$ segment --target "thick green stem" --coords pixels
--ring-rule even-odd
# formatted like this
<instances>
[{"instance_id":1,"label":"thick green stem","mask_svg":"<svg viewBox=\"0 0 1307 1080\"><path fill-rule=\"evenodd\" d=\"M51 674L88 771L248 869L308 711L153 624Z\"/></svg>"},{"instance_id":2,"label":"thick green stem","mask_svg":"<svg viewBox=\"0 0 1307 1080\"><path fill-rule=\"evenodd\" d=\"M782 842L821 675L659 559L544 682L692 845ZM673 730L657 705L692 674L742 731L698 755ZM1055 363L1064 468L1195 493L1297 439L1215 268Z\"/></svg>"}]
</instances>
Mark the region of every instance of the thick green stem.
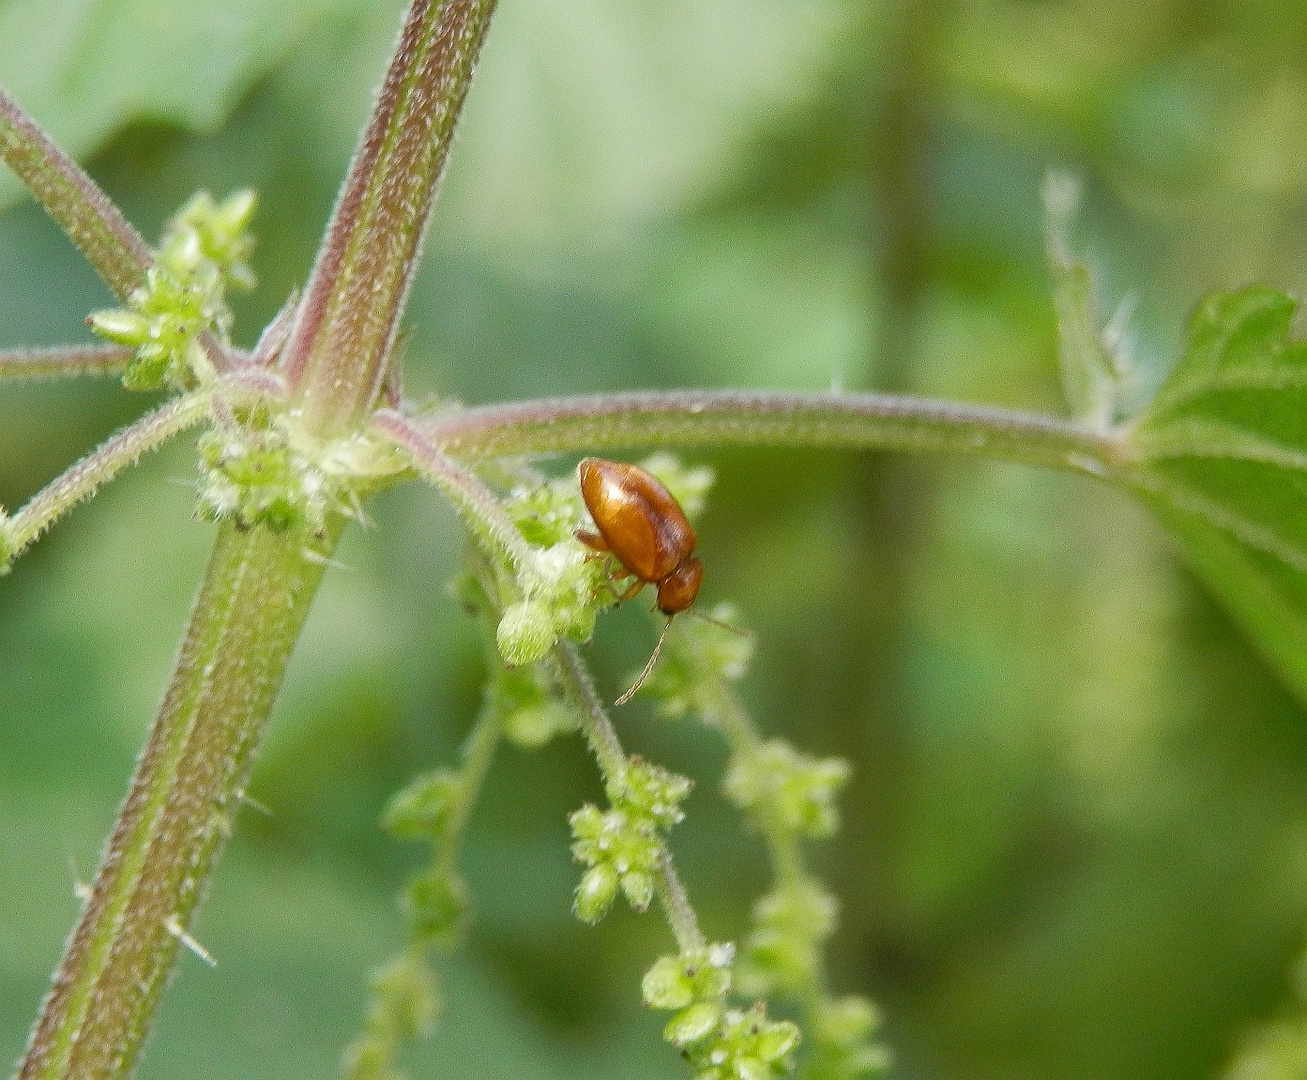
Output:
<instances>
[{"instance_id":1,"label":"thick green stem","mask_svg":"<svg viewBox=\"0 0 1307 1080\"><path fill-rule=\"evenodd\" d=\"M1014 461L1101 476L1112 472L1122 451L1116 435L1096 433L1055 418L897 395L794 393L757 391L671 391L583 396L479 407L414 420L434 448L461 457L492 457L522 454L654 446L757 445L811 446L955 452Z\"/></svg>"},{"instance_id":2,"label":"thick green stem","mask_svg":"<svg viewBox=\"0 0 1307 1080\"><path fill-rule=\"evenodd\" d=\"M368 415L380 396L434 198L479 51L495 5L494 0L413 0L389 69L333 215L281 362L289 384L302 398L307 424L321 434L334 435Z\"/></svg>"},{"instance_id":3,"label":"thick green stem","mask_svg":"<svg viewBox=\"0 0 1307 1080\"><path fill-rule=\"evenodd\" d=\"M4 90L0 88L0 156L74 242L121 300L126 299L143 280L153 258L148 246L94 182L37 125Z\"/></svg>"},{"instance_id":4,"label":"thick green stem","mask_svg":"<svg viewBox=\"0 0 1307 1080\"><path fill-rule=\"evenodd\" d=\"M192 916L240 802L258 741L293 648L339 531L337 523L323 540L256 529L244 532L223 524L165 699L150 734L91 893L58 970L17 1075L18 1080L86 1080L127 1076L131 1071Z\"/></svg>"}]
</instances>

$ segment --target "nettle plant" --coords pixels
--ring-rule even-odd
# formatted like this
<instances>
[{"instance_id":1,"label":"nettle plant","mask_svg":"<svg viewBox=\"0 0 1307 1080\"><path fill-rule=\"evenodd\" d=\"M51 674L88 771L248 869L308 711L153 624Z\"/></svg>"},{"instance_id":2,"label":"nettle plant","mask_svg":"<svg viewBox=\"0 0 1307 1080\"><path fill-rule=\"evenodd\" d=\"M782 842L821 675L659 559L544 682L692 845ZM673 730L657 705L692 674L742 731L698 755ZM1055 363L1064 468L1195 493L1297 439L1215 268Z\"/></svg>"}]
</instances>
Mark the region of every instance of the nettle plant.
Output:
<instances>
[{"instance_id":1,"label":"nettle plant","mask_svg":"<svg viewBox=\"0 0 1307 1080\"><path fill-rule=\"evenodd\" d=\"M961 452L1086 474L1146 498L1178 538L1192 563L1299 694L1307 692L1307 515L1301 492L1307 461L1307 345L1290 340L1293 301L1265 287L1211 297L1196 308L1183 357L1149 402L1134 383L1123 319L1103 319L1092 276L1070 244L1077 186L1054 174L1044 189L1068 420L891 395L688 392L628 393L463 408L450 401L418 409L404 398L399 360L402 314L454 128L494 6L493 0L414 0L305 289L289 299L249 353L231 345L227 290L250 288L252 193L191 199L152 250L88 177L1 91L0 155L86 255L123 304L87 320L106 345L0 353L0 374L15 378L115 373L129 390L169 390L170 400L108 440L0 523L5 568L64 512L169 438L200 426L198 513L221 526L173 673L114 830L17 1074L25 1080L129 1074L181 947L204 953L187 930L241 802L259 740L297 636L342 531L377 490L420 477L450 501L466 528L469 555L456 591L482 629L491 677L460 765L421 776L392 800L384 822L393 835L429 843L431 861L408 885L409 943L373 979L372 1006L345 1062L355 1080L392 1076L401 1043L430 1029L435 1013L433 954L457 943L469 900L456 869L460 838L494 753L507 740L528 748L579 730L602 772L608 805L580 807L570 819L580 873L574 912L595 923L621 897L638 911L659 905L672 929L674 949L651 963L642 983L643 1001L670 1014L664 1034L702 1080L762 1080L798 1069L815 1080L872 1076L889 1066L872 1003L831 989L821 955L835 925L836 903L804 863L803 841L833 833L847 767L762 736L736 693L753 645L725 606L708 623L679 618L661 662L641 689L665 716L692 716L718 731L730 747L724 791L767 842L775 878L738 943L707 941L674 865L668 839L692 782L625 752L579 648L632 581L625 567L577 538L593 528L575 476L546 477L524 463L534 454L754 444ZM712 477L662 453L644 462L692 519Z\"/></svg>"}]
</instances>

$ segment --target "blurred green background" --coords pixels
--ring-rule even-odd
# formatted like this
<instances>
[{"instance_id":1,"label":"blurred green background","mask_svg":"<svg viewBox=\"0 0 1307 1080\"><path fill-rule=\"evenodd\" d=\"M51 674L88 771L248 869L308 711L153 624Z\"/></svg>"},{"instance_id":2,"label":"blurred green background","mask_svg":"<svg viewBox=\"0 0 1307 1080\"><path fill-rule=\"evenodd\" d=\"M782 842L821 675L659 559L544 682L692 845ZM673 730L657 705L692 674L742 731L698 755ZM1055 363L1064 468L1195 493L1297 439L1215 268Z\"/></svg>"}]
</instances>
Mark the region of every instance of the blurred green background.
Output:
<instances>
[{"instance_id":1,"label":"blurred green background","mask_svg":"<svg viewBox=\"0 0 1307 1080\"><path fill-rule=\"evenodd\" d=\"M1059 412L1050 288L1041 252L1038 183L1050 164L1086 177L1084 237L1112 304L1131 297L1142 394L1172 362L1187 309L1207 290L1259 281L1302 293L1307 276L1307 2L1288 0L501 0L410 306L409 389L472 401L672 385L887 389ZM698 454L720 478L700 532L708 601L737 601L761 638L746 692L766 730L855 763L842 835L816 853L845 905L832 961L837 986L881 1001L902 1078L1141 1080L1219 1076L1247 1028L1284 1002L1307 927L1307 717L1189 576L1142 507L1085 481L984 463L826 452ZM376 530L349 533L300 645L251 790L273 815L245 812L194 933L219 959L216 971L185 955L141 1069L142 1078L330 1078L364 1007L364 974L403 940L395 894L417 854L375 829L384 800L413 773L451 758L470 723L483 673L472 630L445 589L460 557L457 527L432 494L407 488L376 501ZM0 81L77 153L150 238L195 188L258 187L261 291L239 304L245 343L303 279L397 25L399 0L0 0ZM213 533L192 518L194 458L177 444L79 510L0 583L0 1060L16 1058L152 715ZM446 967L447 1012L438 1036L409 1059L414 1077L682 1077L685 1070L638 1002L640 973L671 941L659 920L618 910L593 931L572 918L566 813L599 793L593 767L574 738L532 755L508 749L495 768L463 859L477 914L465 951ZM738 938L766 872L761 850L716 792L723 751L707 731L653 720L638 700L618 720L630 746L701 780L673 844L712 938ZM83 340L82 317L109 297L56 228L12 186L0 186L0 347ZM35 384L0 389L0 502L13 507L145 404L112 385ZM653 644L648 622L631 609L604 621L590 651L606 693L615 693Z\"/></svg>"}]
</instances>

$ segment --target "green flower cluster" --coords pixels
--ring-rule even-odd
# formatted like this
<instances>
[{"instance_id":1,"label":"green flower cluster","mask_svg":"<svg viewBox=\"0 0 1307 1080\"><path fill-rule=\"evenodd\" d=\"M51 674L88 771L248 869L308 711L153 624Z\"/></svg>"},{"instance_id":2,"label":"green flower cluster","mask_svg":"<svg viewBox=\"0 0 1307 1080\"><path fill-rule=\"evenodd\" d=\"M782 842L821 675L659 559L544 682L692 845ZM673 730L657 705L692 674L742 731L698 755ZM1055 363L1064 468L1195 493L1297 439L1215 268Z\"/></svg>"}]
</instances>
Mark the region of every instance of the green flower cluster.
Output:
<instances>
[{"instance_id":1,"label":"green flower cluster","mask_svg":"<svg viewBox=\"0 0 1307 1080\"><path fill-rule=\"evenodd\" d=\"M439 769L418 777L392 798L383 815L382 826L394 836L403 839L428 841L439 850L449 842L449 835L468 797L466 780L461 773L445 769ZM470 903L468 891L460 876L437 857L431 864L408 882L403 899L416 943L452 947L461 937Z\"/></svg>"},{"instance_id":2,"label":"green flower cluster","mask_svg":"<svg viewBox=\"0 0 1307 1080\"><path fill-rule=\"evenodd\" d=\"M696 1069L696 1080L766 1080L787 1074L792 1068L791 1053L801 1039L798 1027L789 1021L770 1021L761 1002L746 1011L727 1008L725 999L731 987L731 964L735 949L730 944L714 944L676 956L663 956L646 973L642 986L644 1001L650 1007L677 1011L664 1030L664 1037L681 1050Z\"/></svg>"},{"instance_id":3,"label":"green flower cluster","mask_svg":"<svg viewBox=\"0 0 1307 1080\"><path fill-rule=\"evenodd\" d=\"M737 625L740 616L732 604L719 604L707 613L709 617L722 625L700 620L679 620L663 659L638 692L654 699L658 713L669 720L693 714L714 725L718 723L722 685L742 679L755 648L755 639L745 631L731 632L723 627Z\"/></svg>"},{"instance_id":4,"label":"green flower cluster","mask_svg":"<svg viewBox=\"0 0 1307 1080\"><path fill-rule=\"evenodd\" d=\"M362 516L361 497L371 484L398 471L400 464L394 450L365 434L354 434L323 444L299 434L289 413L268 414L261 408L241 423L215 428L199 439L201 474L198 504L198 515L211 520L231 519L243 527L265 526L279 532L302 526L319 533L331 515Z\"/></svg>"},{"instance_id":5,"label":"green flower cluster","mask_svg":"<svg viewBox=\"0 0 1307 1080\"><path fill-rule=\"evenodd\" d=\"M803 1003L806 1043L802 1072L806 1080L854 1080L883 1072L889 1065L889 1052L874 1038L880 1021L874 1006L862 997L831 998L825 988L823 948L836 927L837 901L802 867L801 838L829 836L839 827L835 799L850 777L846 762L803 755L783 740L763 741L731 685L743 675L754 642L708 623L687 623L682 633L669 640L666 660L645 685L663 716L676 717L691 713L724 733L733 751L723 786L728 797L745 812L766 839L777 874L777 886L754 905L752 925L735 972L736 989L748 996L784 995ZM734 612L720 609L712 614L725 623L734 624Z\"/></svg>"},{"instance_id":6,"label":"green flower cluster","mask_svg":"<svg viewBox=\"0 0 1307 1080\"><path fill-rule=\"evenodd\" d=\"M522 598L505 606L495 637L504 662L514 667L532 664L546 656L560 636L585 643L592 635L598 609L612 601L612 592L603 563L575 538L576 530L589 524L576 480L570 478L517 486L504 505L511 520L531 546L532 558L529 565L520 568L516 583Z\"/></svg>"},{"instance_id":7,"label":"green flower cluster","mask_svg":"<svg viewBox=\"0 0 1307 1080\"><path fill-rule=\"evenodd\" d=\"M87 321L94 332L110 341L132 347L136 354L122 377L124 386L132 390L186 389L210 380L214 371L199 339L202 332L213 331L226 342L232 316L225 300L228 287L252 288L255 282L247 262L255 241L246 231L257 201L252 191L242 189L218 204L206 193L198 193L171 221L144 283L129 296L126 307L94 312Z\"/></svg>"},{"instance_id":8,"label":"green flower cluster","mask_svg":"<svg viewBox=\"0 0 1307 1080\"><path fill-rule=\"evenodd\" d=\"M611 807L606 813L588 804L570 816L574 857L588 867L577 889L574 905L575 914L587 923L595 923L605 914L620 888L633 908L643 913L652 901L656 876L663 854L663 832L684 818L680 805L691 789L692 781L634 757L625 770L606 785Z\"/></svg>"},{"instance_id":9,"label":"green flower cluster","mask_svg":"<svg viewBox=\"0 0 1307 1080\"><path fill-rule=\"evenodd\" d=\"M422 956L409 949L375 972L370 981L371 1003L364 1029L345 1051L342 1073L349 1080L395 1080L399 1076L392 1064L400 1043L427 1036L434 1024L440 1008L439 995L429 967Z\"/></svg>"},{"instance_id":10,"label":"green flower cluster","mask_svg":"<svg viewBox=\"0 0 1307 1080\"><path fill-rule=\"evenodd\" d=\"M611 587L602 561L594 558L583 545L574 539L560 541L545 548L532 548L531 564L522 568L517 579L523 598L506 606L497 628L496 639L501 657L511 666L528 665L542 659L561 636L579 642L587 642L592 635L598 610L611 602Z\"/></svg>"},{"instance_id":11,"label":"green flower cluster","mask_svg":"<svg viewBox=\"0 0 1307 1080\"><path fill-rule=\"evenodd\" d=\"M824 998L814 1010L809 1022L811 1038L811 1052L804 1071L805 1080L850 1080L882 1074L892 1065L892 1057L887 1047L874 1039L881 1022L880 1013L871 1002L859 995L835 999Z\"/></svg>"},{"instance_id":12,"label":"green flower cluster","mask_svg":"<svg viewBox=\"0 0 1307 1080\"><path fill-rule=\"evenodd\" d=\"M837 830L839 821L834 798L849 780L848 763L838 758L817 759L801 753L783 740L768 740L750 753L736 754L723 782L723 790L731 801L754 817L763 828L772 827L792 834L822 837L831 835Z\"/></svg>"},{"instance_id":13,"label":"green flower cluster","mask_svg":"<svg viewBox=\"0 0 1307 1080\"><path fill-rule=\"evenodd\" d=\"M803 877L795 883L780 887L758 899L754 905L752 929L747 936L738 979L744 992L761 996L780 994L798 994L821 980L822 948L835 929L838 904L814 879Z\"/></svg>"}]
</instances>

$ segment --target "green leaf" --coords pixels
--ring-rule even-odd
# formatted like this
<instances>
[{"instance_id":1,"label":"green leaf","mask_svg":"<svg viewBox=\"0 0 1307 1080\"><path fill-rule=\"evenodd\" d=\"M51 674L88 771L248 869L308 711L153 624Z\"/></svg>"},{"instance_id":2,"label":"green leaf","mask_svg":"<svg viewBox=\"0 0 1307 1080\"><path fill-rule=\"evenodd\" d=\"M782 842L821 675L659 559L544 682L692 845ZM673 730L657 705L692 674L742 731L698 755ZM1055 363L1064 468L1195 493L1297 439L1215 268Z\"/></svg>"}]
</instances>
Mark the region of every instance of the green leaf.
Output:
<instances>
[{"instance_id":1,"label":"green leaf","mask_svg":"<svg viewBox=\"0 0 1307 1080\"><path fill-rule=\"evenodd\" d=\"M316 20L329 13L363 7L361 0L231 0L210 4L180 4L167 0L11 0L0 4L0 74L7 89L73 158L84 159L127 123L145 118L200 131L218 128L248 88L296 46ZM13 200L22 191L12 176L0 169L0 207Z\"/></svg>"},{"instance_id":2,"label":"green leaf","mask_svg":"<svg viewBox=\"0 0 1307 1080\"><path fill-rule=\"evenodd\" d=\"M1269 288L1255 286L1234 293L1214 295L1202 303L1191 321L1185 355L1128 436L1133 458L1127 477L1148 498L1183 548L1191 564L1251 636L1300 699L1307 702L1307 343L1290 340L1295 301Z\"/></svg>"}]
</instances>

